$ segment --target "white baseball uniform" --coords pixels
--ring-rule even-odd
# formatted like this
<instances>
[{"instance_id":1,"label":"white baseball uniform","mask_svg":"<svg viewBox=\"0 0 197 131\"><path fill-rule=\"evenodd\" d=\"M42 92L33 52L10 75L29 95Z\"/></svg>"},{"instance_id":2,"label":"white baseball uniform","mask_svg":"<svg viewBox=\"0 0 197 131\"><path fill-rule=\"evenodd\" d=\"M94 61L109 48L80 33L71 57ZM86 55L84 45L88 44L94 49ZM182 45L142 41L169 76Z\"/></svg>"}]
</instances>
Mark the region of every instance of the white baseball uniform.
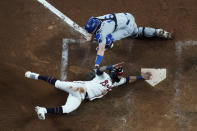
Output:
<instances>
[{"instance_id":1,"label":"white baseball uniform","mask_svg":"<svg viewBox=\"0 0 197 131\"><path fill-rule=\"evenodd\" d=\"M69 113L77 109L81 103L85 98L87 92L87 98L91 101L97 98L101 98L109 92L112 88L113 87L123 84L126 82L126 79L124 78L121 79L119 83L114 83L114 85L112 85L112 81L110 77L107 73L103 72L103 74L99 76L97 74L96 76L93 80L89 81L78 81L68 82L57 80L55 84L55 87L61 90L65 91L69 93L66 104L62 106L63 110L63 113Z\"/></svg>"}]
</instances>

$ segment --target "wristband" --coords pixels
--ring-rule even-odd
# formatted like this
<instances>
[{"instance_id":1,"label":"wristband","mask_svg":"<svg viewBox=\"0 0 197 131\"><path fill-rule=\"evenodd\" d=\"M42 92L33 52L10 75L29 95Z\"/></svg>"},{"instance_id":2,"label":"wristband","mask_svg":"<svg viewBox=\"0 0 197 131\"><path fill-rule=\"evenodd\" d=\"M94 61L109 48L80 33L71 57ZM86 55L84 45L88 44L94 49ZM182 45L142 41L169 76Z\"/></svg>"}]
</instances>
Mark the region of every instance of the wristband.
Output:
<instances>
[{"instance_id":1,"label":"wristband","mask_svg":"<svg viewBox=\"0 0 197 131\"><path fill-rule=\"evenodd\" d=\"M97 55L96 62L95 64L100 65L100 64L102 60L103 56L99 55Z\"/></svg>"},{"instance_id":2,"label":"wristband","mask_svg":"<svg viewBox=\"0 0 197 131\"><path fill-rule=\"evenodd\" d=\"M113 65L109 65L107 66L106 67L107 70L112 70L113 69Z\"/></svg>"},{"instance_id":3,"label":"wristband","mask_svg":"<svg viewBox=\"0 0 197 131\"><path fill-rule=\"evenodd\" d=\"M130 76L126 77L126 83L129 83L130 77L128 77Z\"/></svg>"},{"instance_id":4,"label":"wristband","mask_svg":"<svg viewBox=\"0 0 197 131\"><path fill-rule=\"evenodd\" d=\"M136 78L137 80L142 79L144 79L144 77L142 76L136 76Z\"/></svg>"}]
</instances>

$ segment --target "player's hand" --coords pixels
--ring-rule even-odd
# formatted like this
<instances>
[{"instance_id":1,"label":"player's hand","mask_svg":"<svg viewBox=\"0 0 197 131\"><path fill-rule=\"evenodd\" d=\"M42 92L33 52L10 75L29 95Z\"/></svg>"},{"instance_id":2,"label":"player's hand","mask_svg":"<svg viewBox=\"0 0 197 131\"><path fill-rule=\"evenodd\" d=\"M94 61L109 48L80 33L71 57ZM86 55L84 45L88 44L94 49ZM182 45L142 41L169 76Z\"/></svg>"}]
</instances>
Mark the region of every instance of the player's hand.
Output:
<instances>
[{"instance_id":1,"label":"player's hand","mask_svg":"<svg viewBox=\"0 0 197 131\"><path fill-rule=\"evenodd\" d=\"M119 62L121 63L114 64L113 67L116 68L117 68L123 65L125 63L123 62Z\"/></svg>"},{"instance_id":2,"label":"player's hand","mask_svg":"<svg viewBox=\"0 0 197 131\"><path fill-rule=\"evenodd\" d=\"M141 75L143 76L145 80L150 80L152 75L150 72L147 72Z\"/></svg>"},{"instance_id":3,"label":"player's hand","mask_svg":"<svg viewBox=\"0 0 197 131\"><path fill-rule=\"evenodd\" d=\"M92 69L88 74L87 80L89 81L95 78L96 74L96 70L94 69Z\"/></svg>"}]
</instances>

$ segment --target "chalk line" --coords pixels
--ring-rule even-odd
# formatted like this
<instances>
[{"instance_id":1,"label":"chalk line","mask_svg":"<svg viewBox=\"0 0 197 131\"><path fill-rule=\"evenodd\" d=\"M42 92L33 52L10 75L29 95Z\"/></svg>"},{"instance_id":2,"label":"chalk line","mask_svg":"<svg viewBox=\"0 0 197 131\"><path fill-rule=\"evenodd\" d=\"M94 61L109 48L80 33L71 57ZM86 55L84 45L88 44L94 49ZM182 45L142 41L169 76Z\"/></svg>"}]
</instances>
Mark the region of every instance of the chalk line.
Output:
<instances>
[{"instance_id":1,"label":"chalk line","mask_svg":"<svg viewBox=\"0 0 197 131\"><path fill-rule=\"evenodd\" d=\"M136 125L136 117L132 102L132 100L131 102L133 92L131 90L130 93L129 91L125 97L124 97L126 100L127 104L126 108L128 112L128 114L124 117L123 117L122 121L123 119L123 131L126 130L127 125L133 126L132 127L133 129ZM132 117L132 123L129 123L129 119L131 119Z\"/></svg>"},{"instance_id":2,"label":"chalk line","mask_svg":"<svg viewBox=\"0 0 197 131\"><path fill-rule=\"evenodd\" d=\"M61 61L60 74L60 79L62 80L66 80L67 78L67 71L66 71L68 64L68 55L69 49L68 51L69 47L69 44L76 43L85 43L88 41L81 39L71 39L65 38L63 39L62 50L62 57Z\"/></svg>"},{"instance_id":3,"label":"chalk line","mask_svg":"<svg viewBox=\"0 0 197 131\"><path fill-rule=\"evenodd\" d=\"M136 118L135 113L131 99L133 92L131 91L129 91L124 97L126 103L126 107L125 108L127 109L128 113L125 115L121 117L120 118L121 123L120 121L121 126L122 130L122 131L126 131L127 130L127 126L129 125L132 126L133 129L136 125L136 121L135 120ZM128 54L129 57L131 57L132 51L134 44L132 39L131 41L129 41L128 49L127 47L129 53ZM131 119L132 117L132 123L133 124L129 123L129 119ZM133 120L134 118L134 122Z\"/></svg>"},{"instance_id":4,"label":"chalk line","mask_svg":"<svg viewBox=\"0 0 197 131\"><path fill-rule=\"evenodd\" d=\"M183 47L192 46L197 46L197 41L188 41L184 42L178 41L176 44L175 56L177 57L177 63L178 67L175 73L175 79L173 83L173 86L175 90L175 93L174 97L173 102L175 106L175 112L176 114L179 118L179 125L181 129L181 131L185 131L184 123L186 120L185 116L184 115L181 111L180 102L179 102L181 95L180 97L181 93L182 86L181 83L181 78L183 71L181 55L182 56Z\"/></svg>"},{"instance_id":5,"label":"chalk line","mask_svg":"<svg viewBox=\"0 0 197 131\"><path fill-rule=\"evenodd\" d=\"M173 102L175 106L175 110L176 116L180 117L179 118L179 122L178 120L179 127L181 128L181 131L182 131L186 130L184 128L184 124L185 118L183 114L181 112L180 101L179 103L181 92L181 83L180 79L181 81L181 76L183 72L182 65L181 61L182 62L181 56L182 54L182 47L183 43L179 41L179 42L176 43L176 46L175 55L177 58L177 66L178 66L176 71L175 74L175 79L173 83L173 88L174 86L175 92Z\"/></svg>"},{"instance_id":6,"label":"chalk line","mask_svg":"<svg viewBox=\"0 0 197 131\"><path fill-rule=\"evenodd\" d=\"M66 67L67 69L68 63L68 42L67 41L63 41L62 49L62 53L61 66L60 71L61 75L60 79L61 77L61 80L66 80L67 78Z\"/></svg>"},{"instance_id":7,"label":"chalk line","mask_svg":"<svg viewBox=\"0 0 197 131\"><path fill-rule=\"evenodd\" d=\"M191 46L197 46L197 41L195 41L189 40L191 41L187 41L181 44L182 47Z\"/></svg>"},{"instance_id":8,"label":"chalk line","mask_svg":"<svg viewBox=\"0 0 197 131\"><path fill-rule=\"evenodd\" d=\"M65 22L76 31L82 34L84 38L90 34L88 33L87 33L84 29L74 22L68 17L58 10L53 6L45 0L36 0L43 5L52 12Z\"/></svg>"}]
</instances>

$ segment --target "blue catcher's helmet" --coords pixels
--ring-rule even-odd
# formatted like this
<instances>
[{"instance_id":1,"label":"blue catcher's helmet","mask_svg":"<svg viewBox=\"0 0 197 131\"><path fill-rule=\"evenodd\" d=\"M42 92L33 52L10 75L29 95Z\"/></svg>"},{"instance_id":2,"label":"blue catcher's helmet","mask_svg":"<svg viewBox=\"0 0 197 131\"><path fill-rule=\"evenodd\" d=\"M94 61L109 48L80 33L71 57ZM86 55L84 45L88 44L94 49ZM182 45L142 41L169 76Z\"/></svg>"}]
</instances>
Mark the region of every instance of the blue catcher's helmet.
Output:
<instances>
[{"instance_id":1,"label":"blue catcher's helmet","mask_svg":"<svg viewBox=\"0 0 197 131\"><path fill-rule=\"evenodd\" d=\"M85 30L89 33L91 33L99 26L100 22L100 20L98 19L93 18L95 17L91 17L87 22L85 26Z\"/></svg>"}]
</instances>

